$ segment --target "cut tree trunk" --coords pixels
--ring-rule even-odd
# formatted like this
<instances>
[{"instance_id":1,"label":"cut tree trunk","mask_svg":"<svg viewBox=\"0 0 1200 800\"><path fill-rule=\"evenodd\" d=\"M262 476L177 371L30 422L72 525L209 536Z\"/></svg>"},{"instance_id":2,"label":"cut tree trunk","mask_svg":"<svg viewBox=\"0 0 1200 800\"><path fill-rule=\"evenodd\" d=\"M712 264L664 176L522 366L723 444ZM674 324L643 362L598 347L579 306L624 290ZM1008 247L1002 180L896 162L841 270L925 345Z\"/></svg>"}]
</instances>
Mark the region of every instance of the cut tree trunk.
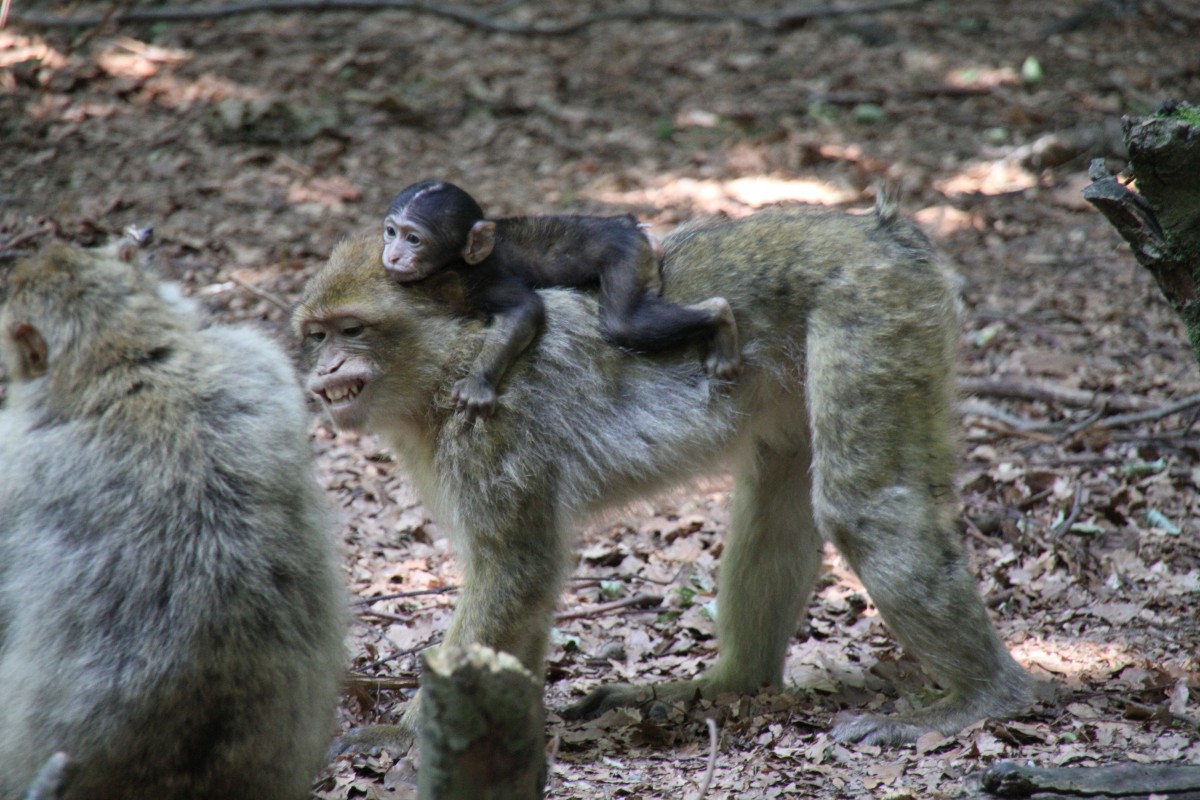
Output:
<instances>
[{"instance_id":1,"label":"cut tree trunk","mask_svg":"<svg viewBox=\"0 0 1200 800\"><path fill-rule=\"evenodd\" d=\"M1197 301L1197 287L1200 283L1200 108L1186 103L1168 102L1151 116L1122 119L1136 193L1109 172L1101 159L1094 160L1088 173L1094 182L1083 190L1084 197L1102 212L1127 241L1140 264L1150 270L1164 295L1184 321L1193 352L1200 358L1200 305Z\"/></svg>"},{"instance_id":2,"label":"cut tree trunk","mask_svg":"<svg viewBox=\"0 0 1200 800\"><path fill-rule=\"evenodd\" d=\"M541 684L512 656L474 643L464 650L438 648L423 655L424 669L421 679L421 719L419 734L421 760L418 776L419 800L539 800L543 795L546 773L544 711Z\"/></svg>"}]
</instances>

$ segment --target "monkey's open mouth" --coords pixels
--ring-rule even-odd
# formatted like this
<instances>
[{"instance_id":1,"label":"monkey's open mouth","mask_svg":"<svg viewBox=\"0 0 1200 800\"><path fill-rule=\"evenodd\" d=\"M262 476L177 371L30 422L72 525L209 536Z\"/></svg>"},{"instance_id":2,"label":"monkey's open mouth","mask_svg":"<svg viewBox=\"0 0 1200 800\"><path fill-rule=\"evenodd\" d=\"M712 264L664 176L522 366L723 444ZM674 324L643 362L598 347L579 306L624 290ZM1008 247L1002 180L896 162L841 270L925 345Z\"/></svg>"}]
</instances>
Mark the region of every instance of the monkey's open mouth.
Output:
<instances>
[{"instance_id":1,"label":"monkey's open mouth","mask_svg":"<svg viewBox=\"0 0 1200 800\"><path fill-rule=\"evenodd\" d=\"M319 394L324 402L329 405L355 400L366 384L362 379L356 379L347 383L336 385L330 385L320 390Z\"/></svg>"}]
</instances>

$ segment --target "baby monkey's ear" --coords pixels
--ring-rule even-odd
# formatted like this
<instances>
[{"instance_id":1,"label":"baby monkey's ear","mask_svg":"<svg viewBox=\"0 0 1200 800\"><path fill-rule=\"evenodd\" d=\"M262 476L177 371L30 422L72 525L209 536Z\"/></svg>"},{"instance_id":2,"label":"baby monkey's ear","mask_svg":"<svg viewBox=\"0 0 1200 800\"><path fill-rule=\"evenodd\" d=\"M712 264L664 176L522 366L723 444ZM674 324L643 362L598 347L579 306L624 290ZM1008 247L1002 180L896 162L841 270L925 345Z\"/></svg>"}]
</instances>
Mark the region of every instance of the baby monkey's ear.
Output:
<instances>
[{"instance_id":1,"label":"baby monkey's ear","mask_svg":"<svg viewBox=\"0 0 1200 800\"><path fill-rule=\"evenodd\" d=\"M495 222L487 220L480 220L473 225L468 233L467 239L462 251L462 258L469 264L478 264L491 254L495 245L495 236L496 226Z\"/></svg>"}]
</instances>

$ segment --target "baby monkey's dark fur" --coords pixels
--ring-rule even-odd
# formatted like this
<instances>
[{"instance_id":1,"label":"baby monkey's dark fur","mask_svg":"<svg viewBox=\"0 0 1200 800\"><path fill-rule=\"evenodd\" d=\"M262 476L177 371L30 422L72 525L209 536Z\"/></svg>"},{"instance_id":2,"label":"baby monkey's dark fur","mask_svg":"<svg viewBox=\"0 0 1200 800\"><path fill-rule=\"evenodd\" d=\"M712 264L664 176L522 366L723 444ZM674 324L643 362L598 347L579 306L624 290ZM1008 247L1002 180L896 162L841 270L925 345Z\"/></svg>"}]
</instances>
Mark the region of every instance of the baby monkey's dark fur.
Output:
<instances>
[{"instance_id":1,"label":"baby monkey's dark fur","mask_svg":"<svg viewBox=\"0 0 1200 800\"><path fill-rule=\"evenodd\" d=\"M457 382L452 393L455 403L471 416L492 414L496 387L511 365L542 328L546 311L536 288L565 287L599 290L602 337L611 345L642 353L657 352L696 342L709 342L708 372L721 379L736 377L741 365L735 322L728 303L719 296L685 306L663 300L659 257L651 239L632 216L533 216L486 219L480 205L464 190L447 182L427 180L408 186L393 200L385 220L383 262L388 273L403 283L438 275L458 276L446 294L468 311L486 313L495 319L494 329L468 376Z\"/></svg>"}]
</instances>

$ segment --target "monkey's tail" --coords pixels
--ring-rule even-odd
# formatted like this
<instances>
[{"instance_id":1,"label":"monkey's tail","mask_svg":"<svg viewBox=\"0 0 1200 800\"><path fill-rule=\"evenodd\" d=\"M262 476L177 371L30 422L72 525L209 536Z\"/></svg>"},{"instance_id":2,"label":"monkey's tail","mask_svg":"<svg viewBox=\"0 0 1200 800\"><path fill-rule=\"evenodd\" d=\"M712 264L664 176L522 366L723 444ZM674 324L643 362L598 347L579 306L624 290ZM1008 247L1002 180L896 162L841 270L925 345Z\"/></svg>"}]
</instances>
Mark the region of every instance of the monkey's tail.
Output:
<instances>
[{"instance_id":1,"label":"monkey's tail","mask_svg":"<svg viewBox=\"0 0 1200 800\"><path fill-rule=\"evenodd\" d=\"M895 186L880 182L876 187L875 210L876 217L882 227L889 227L898 218L900 206L899 191Z\"/></svg>"}]
</instances>

